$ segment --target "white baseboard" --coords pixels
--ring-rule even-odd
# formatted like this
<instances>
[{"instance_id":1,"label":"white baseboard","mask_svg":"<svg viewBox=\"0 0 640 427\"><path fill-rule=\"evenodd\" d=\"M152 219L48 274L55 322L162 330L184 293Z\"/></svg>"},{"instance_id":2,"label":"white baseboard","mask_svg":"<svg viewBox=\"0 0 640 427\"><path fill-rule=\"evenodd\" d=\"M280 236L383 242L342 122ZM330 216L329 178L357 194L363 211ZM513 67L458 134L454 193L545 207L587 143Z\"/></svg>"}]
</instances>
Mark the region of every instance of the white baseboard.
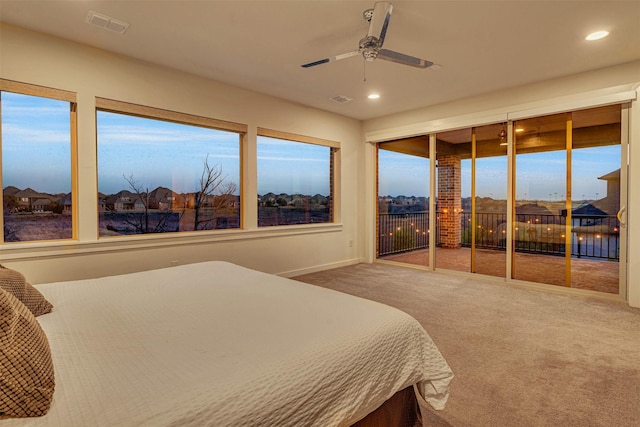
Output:
<instances>
[{"instance_id":1,"label":"white baseboard","mask_svg":"<svg viewBox=\"0 0 640 427\"><path fill-rule=\"evenodd\" d=\"M306 274L332 269L358 264L367 261L363 258L356 258L333 263L319 265L305 268L276 273L276 275L289 278Z\"/></svg>"}]
</instances>

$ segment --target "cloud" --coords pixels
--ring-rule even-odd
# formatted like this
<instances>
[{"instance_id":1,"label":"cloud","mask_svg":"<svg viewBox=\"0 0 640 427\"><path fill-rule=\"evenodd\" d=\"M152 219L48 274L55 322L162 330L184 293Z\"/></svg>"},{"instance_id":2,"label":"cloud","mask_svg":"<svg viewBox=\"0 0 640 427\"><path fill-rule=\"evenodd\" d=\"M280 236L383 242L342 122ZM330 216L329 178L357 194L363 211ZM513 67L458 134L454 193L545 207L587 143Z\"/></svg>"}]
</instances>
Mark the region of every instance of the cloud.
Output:
<instances>
[{"instance_id":1,"label":"cloud","mask_svg":"<svg viewBox=\"0 0 640 427\"><path fill-rule=\"evenodd\" d=\"M329 160L325 159L305 157L286 157L264 156L258 156L258 161L275 161L298 162L309 162L324 163L329 164Z\"/></svg>"},{"instance_id":2,"label":"cloud","mask_svg":"<svg viewBox=\"0 0 640 427\"><path fill-rule=\"evenodd\" d=\"M3 92L2 97L2 107L3 121L9 118L12 120L19 120L28 117L37 117L56 115L68 118L70 113L70 102L29 95L20 94L9 92Z\"/></svg>"},{"instance_id":3,"label":"cloud","mask_svg":"<svg viewBox=\"0 0 640 427\"><path fill-rule=\"evenodd\" d=\"M48 128L35 128L33 124L29 127L21 125L3 123L2 130L3 152L13 145L17 147L23 144L35 143L44 144L65 144L69 146L71 137L69 128L64 129L58 126L58 129Z\"/></svg>"},{"instance_id":4,"label":"cloud","mask_svg":"<svg viewBox=\"0 0 640 427\"><path fill-rule=\"evenodd\" d=\"M135 144L156 145L160 146L168 144L210 144L231 143L239 146L240 139L238 134L207 129L191 127L184 125L184 128L168 129L151 126L109 125L101 124L98 120L98 144Z\"/></svg>"},{"instance_id":5,"label":"cloud","mask_svg":"<svg viewBox=\"0 0 640 427\"><path fill-rule=\"evenodd\" d=\"M70 112L69 102L59 106L17 106L3 100L3 115L7 115L13 119L17 119L28 116L49 116L53 115L64 116L69 116Z\"/></svg>"}]
</instances>

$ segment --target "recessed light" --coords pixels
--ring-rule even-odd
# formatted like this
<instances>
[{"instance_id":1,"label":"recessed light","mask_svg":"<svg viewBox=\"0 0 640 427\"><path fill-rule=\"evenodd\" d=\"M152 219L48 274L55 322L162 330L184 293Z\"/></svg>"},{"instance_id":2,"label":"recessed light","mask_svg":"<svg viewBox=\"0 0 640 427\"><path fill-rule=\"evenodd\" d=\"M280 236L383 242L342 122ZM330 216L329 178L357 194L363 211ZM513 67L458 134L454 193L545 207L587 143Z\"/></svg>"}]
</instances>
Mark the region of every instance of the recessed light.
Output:
<instances>
[{"instance_id":1,"label":"recessed light","mask_svg":"<svg viewBox=\"0 0 640 427\"><path fill-rule=\"evenodd\" d=\"M375 99L379 99L380 97L380 95L376 93L372 93L368 95L368 98L373 100Z\"/></svg>"},{"instance_id":2,"label":"recessed light","mask_svg":"<svg viewBox=\"0 0 640 427\"><path fill-rule=\"evenodd\" d=\"M598 31L591 33L584 38L589 41L593 41L601 39L606 37L610 34L609 33L608 31L601 30L603 31Z\"/></svg>"}]
</instances>

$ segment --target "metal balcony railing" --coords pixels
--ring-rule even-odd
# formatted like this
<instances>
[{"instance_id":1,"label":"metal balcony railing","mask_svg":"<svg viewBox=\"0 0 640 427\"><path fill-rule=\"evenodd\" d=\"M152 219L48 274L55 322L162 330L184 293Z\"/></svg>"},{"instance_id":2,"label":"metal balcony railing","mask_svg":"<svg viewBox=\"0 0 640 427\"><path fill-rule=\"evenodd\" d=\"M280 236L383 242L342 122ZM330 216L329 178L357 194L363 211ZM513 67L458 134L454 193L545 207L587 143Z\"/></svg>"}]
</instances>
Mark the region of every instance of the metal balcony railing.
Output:
<instances>
[{"instance_id":1,"label":"metal balcony railing","mask_svg":"<svg viewBox=\"0 0 640 427\"><path fill-rule=\"evenodd\" d=\"M566 217L559 215L527 214L517 214L513 232L516 252L550 255L564 256L566 252ZM615 216L573 216L571 230L571 256L578 258L593 258L619 261L619 222ZM380 214L378 220L378 256L429 248L429 211L398 214ZM507 221L505 213L476 213L475 247L479 249L506 250ZM471 247L471 214L467 212L460 213L461 228L460 243L462 247ZM440 226L436 218L436 246L440 245Z\"/></svg>"},{"instance_id":2,"label":"metal balcony railing","mask_svg":"<svg viewBox=\"0 0 640 427\"><path fill-rule=\"evenodd\" d=\"M429 221L428 212L418 212L414 213L392 214L380 214L378 220L378 229L379 233L378 242L378 252L380 256L420 249L428 248L429 242Z\"/></svg>"}]
</instances>

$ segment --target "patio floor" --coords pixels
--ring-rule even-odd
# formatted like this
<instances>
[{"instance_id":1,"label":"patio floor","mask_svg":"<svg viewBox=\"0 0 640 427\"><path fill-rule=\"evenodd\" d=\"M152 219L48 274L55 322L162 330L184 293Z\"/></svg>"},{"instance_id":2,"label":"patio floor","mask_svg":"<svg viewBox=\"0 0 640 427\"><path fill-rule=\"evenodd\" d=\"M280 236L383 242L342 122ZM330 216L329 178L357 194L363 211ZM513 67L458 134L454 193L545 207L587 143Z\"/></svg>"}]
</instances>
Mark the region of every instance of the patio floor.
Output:
<instances>
[{"instance_id":1,"label":"patio floor","mask_svg":"<svg viewBox=\"0 0 640 427\"><path fill-rule=\"evenodd\" d=\"M619 263L614 261L579 258L571 258L571 288L583 289L615 294L619 294ZM556 256L520 253L516 253L513 274L513 279L561 286L565 287L565 258ZM441 269L470 272L471 268L471 248L450 249L436 248L436 268ZM506 277L506 253L502 251L476 249L476 273L499 277ZM428 248L408 252L383 256L378 259L424 266L428 266L429 252Z\"/></svg>"}]
</instances>

